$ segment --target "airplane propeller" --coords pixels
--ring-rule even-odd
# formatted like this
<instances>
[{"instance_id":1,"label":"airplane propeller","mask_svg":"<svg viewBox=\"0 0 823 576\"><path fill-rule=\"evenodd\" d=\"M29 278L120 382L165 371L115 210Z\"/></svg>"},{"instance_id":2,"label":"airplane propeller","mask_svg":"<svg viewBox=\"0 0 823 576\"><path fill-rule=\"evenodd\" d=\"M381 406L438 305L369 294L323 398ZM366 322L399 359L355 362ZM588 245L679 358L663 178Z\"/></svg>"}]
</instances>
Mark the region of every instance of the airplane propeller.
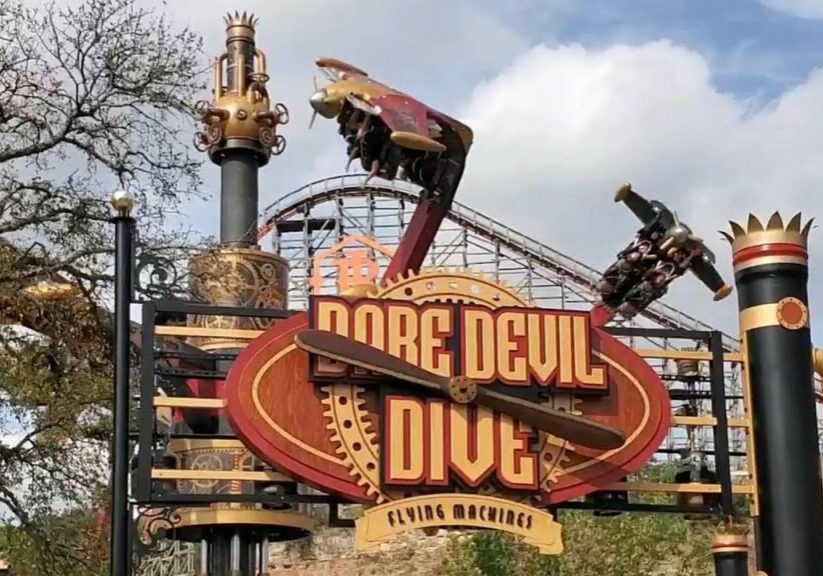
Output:
<instances>
[{"instance_id":1,"label":"airplane propeller","mask_svg":"<svg viewBox=\"0 0 823 576\"><path fill-rule=\"evenodd\" d=\"M318 114L317 108L313 106L313 110L310 121L309 125L309 129L312 128ZM313 74L313 80L314 94L320 93L320 89L318 85L317 76ZM314 96L311 97L314 98Z\"/></svg>"},{"instance_id":2,"label":"airplane propeller","mask_svg":"<svg viewBox=\"0 0 823 576\"><path fill-rule=\"evenodd\" d=\"M625 436L621 431L588 419L539 404L490 390L465 377L448 378L437 375L378 349L331 332L319 330L303 330L295 336L295 343L303 350L391 377L417 388L447 396L454 402L464 404L474 403L506 414L537 429L585 447L602 450L617 449L625 443Z\"/></svg>"}]
</instances>

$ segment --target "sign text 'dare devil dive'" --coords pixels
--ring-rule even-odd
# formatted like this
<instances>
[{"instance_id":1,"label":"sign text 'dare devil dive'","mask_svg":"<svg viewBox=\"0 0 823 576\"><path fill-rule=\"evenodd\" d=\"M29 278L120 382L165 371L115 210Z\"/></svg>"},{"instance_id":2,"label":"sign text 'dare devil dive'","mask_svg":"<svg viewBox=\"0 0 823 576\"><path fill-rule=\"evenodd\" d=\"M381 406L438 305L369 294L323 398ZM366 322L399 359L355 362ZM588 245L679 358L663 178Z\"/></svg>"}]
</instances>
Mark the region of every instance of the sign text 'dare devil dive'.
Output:
<instances>
[{"instance_id":1,"label":"sign text 'dare devil dive'","mask_svg":"<svg viewBox=\"0 0 823 576\"><path fill-rule=\"evenodd\" d=\"M588 314L563 311L520 308L487 309L476 305L431 303L419 305L399 301L363 300L352 303L337 297L312 297L310 327L333 332L370 345L443 377L463 375L485 385L496 383L513 387L555 388L575 392L604 393L608 391L606 366L593 361ZM387 382L381 401L382 486L448 487L455 481L468 488L477 488L490 480L507 490L535 492L540 488L539 454L533 428L486 407L457 404L442 398L424 398L407 394ZM311 377L316 381L368 381L381 376L319 356L313 358Z\"/></svg>"},{"instance_id":2,"label":"sign text 'dare devil dive'","mask_svg":"<svg viewBox=\"0 0 823 576\"><path fill-rule=\"evenodd\" d=\"M608 389L606 366L592 359L590 316L583 312L518 308L501 308L494 310L474 305L429 303L421 305L401 301L363 300L352 303L339 297L314 296L311 308L311 327L336 333L370 345L440 376L448 377L462 375L482 384L499 383L509 386L528 386L551 387L577 392L606 393ZM337 380L347 375L353 380L371 378L365 370L344 366L332 361L317 358L312 367L312 378Z\"/></svg>"}]
</instances>

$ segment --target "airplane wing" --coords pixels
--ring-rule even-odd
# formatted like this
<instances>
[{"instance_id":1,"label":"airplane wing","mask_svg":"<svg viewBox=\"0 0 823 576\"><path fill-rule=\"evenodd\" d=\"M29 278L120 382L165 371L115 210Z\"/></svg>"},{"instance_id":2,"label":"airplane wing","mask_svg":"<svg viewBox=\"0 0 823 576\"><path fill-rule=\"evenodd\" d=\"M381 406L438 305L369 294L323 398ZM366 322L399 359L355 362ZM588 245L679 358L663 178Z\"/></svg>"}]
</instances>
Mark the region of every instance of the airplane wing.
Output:
<instances>
[{"instance_id":1,"label":"airplane wing","mask_svg":"<svg viewBox=\"0 0 823 576\"><path fill-rule=\"evenodd\" d=\"M441 135L441 129L439 125L431 115L428 107L420 102L406 95L396 92L392 92L370 99L370 104L379 108L378 115L392 132L391 139L396 144L411 149L425 151L442 152L446 150L446 146L434 139Z\"/></svg>"},{"instance_id":2,"label":"airplane wing","mask_svg":"<svg viewBox=\"0 0 823 576\"><path fill-rule=\"evenodd\" d=\"M714 294L714 298L716 301L724 298L730 294L732 290L731 286L727 285L721 277L713 264L701 257L697 257L692 262L690 268L697 278L707 286Z\"/></svg>"},{"instance_id":3,"label":"airplane wing","mask_svg":"<svg viewBox=\"0 0 823 576\"><path fill-rule=\"evenodd\" d=\"M645 225L655 218L656 213L653 208L651 203L647 200L633 191L630 184L626 184L619 189L615 196L615 202L623 202Z\"/></svg>"},{"instance_id":4,"label":"airplane wing","mask_svg":"<svg viewBox=\"0 0 823 576\"><path fill-rule=\"evenodd\" d=\"M315 63L320 68L330 75L335 80L339 80L344 73L351 73L365 77L369 77L367 73L361 69L340 60L333 58L318 58Z\"/></svg>"}]
</instances>

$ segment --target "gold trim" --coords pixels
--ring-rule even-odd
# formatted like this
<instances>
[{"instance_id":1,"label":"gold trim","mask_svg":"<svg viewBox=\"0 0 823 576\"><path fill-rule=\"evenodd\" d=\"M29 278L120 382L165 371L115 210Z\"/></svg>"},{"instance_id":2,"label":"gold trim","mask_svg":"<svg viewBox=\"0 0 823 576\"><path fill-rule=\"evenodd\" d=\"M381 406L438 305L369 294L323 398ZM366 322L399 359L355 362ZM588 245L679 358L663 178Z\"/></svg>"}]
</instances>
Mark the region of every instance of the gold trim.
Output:
<instances>
[{"instance_id":1,"label":"gold trim","mask_svg":"<svg viewBox=\"0 0 823 576\"><path fill-rule=\"evenodd\" d=\"M742 335L751 330L771 326L778 326L778 303L770 303L750 307L741 311L739 315L740 331Z\"/></svg>"},{"instance_id":2,"label":"gold trim","mask_svg":"<svg viewBox=\"0 0 823 576\"><path fill-rule=\"evenodd\" d=\"M823 376L823 349L817 348L813 348L812 353L812 362L814 371L820 376Z\"/></svg>"},{"instance_id":3,"label":"gold trim","mask_svg":"<svg viewBox=\"0 0 823 576\"><path fill-rule=\"evenodd\" d=\"M713 354L708 351L661 349L633 348L633 352L644 358L683 360L713 360ZM723 354L723 362L742 362L742 357L741 353L727 352Z\"/></svg>"},{"instance_id":4,"label":"gold trim","mask_svg":"<svg viewBox=\"0 0 823 576\"><path fill-rule=\"evenodd\" d=\"M727 533L720 533L714 535L711 543L712 547L718 546L723 547L743 546L744 548L748 548L748 540L745 534Z\"/></svg>"},{"instance_id":5,"label":"gold trim","mask_svg":"<svg viewBox=\"0 0 823 576\"><path fill-rule=\"evenodd\" d=\"M175 326L170 326L158 325L155 329L156 335L192 337L231 338L235 338L243 340L252 340L263 334L263 330L224 329Z\"/></svg>"},{"instance_id":6,"label":"gold trim","mask_svg":"<svg viewBox=\"0 0 823 576\"><path fill-rule=\"evenodd\" d=\"M153 401L155 408L163 407L182 408L221 409L225 407L225 400L220 398L204 398L182 397L155 396Z\"/></svg>"},{"instance_id":7,"label":"gold trim","mask_svg":"<svg viewBox=\"0 0 823 576\"><path fill-rule=\"evenodd\" d=\"M472 494L433 494L403 499L368 509L362 518L356 519L355 542L358 552L374 549L402 533L415 529L462 526L485 529L502 530L520 537L525 544L536 547L539 553L557 555L563 552L562 527L549 512L535 508L523 503L495 497ZM489 519L485 511L494 511L496 520ZM478 514L473 513L468 510L477 510Z\"/></svg>"},{"instance_id":8,"label":"gold trim","mask_svg":"<svg viewBox=\"0 0 823 576\"><path fill-rule=\"evenodd\" d=\"M568 474L588 468L602 461L608 460L611 456L622 451L624 447L630 445L646 426L651 413L650 406L650 401L646 390L640 384L634 375L629 372L622 366L607 356L597 351L592 351L594 355L604 361L623 374L625 378L635 386L643 399L644 405L644 409L642 421L625 441L623 446L603 453L594 458L589 459L575 466L567 468L563 468L563 474Z\"/></svg>"},{"instance_id":9,"label":"gold trim","mask_svg":"<svg viewBox=\"0 0 823 576\"><path fill-rule=\"evenodd\" d=\"M745 230L739 223L729 221L732 231L732 235L724 233L727 239L731 242L733 253L752 246L780 243L794 244L807 248L808 236L813 219L809 220L801 231L801 213L796 213L785 227L781 216L778 212L774 212L768 221L765 227L755 215L749 214Z\"/></svg>"},{"instance_id":10,"label":"gold trim","mask_svg":"<svg viewBox=\"0 0 823 576\"><path fill-rule=\"evenodd\" d=\"M735 553L748 553L748 545L744 546L739 546L717 547L712 547L712 554Z\"/></svg>"},{"instance_id":11,"label":"gold trim","mask_svg":"<svg viewBox=\"0 0 823 576\"><path fill-rule=\"evenodd\" d=\"M230 349L242 349L247 348L248 342L244 341L234 341L230 342L211 342L203 343L199 344L199 348L204 351L208 351Z\"/></svg>"},{"instance_id":12,"label":"gold trim","mask_svg":"<svg viewBox=\"0 0 823 576\"><path fill-rule=\"evenodd\" d=\"M198 508L179 511L180 522L175 525L176 529L187 527L233 524L283 526L312 531L317 528L317 522L304 514L295 512L258 509L216 509Z\"/></svg>"},{"instance_id":13,"label":"gold trim","mask_svg":"<svg viewBox=\"0 0 823 576\"><path fill-rule=\"evenodd\" d=\"M395 131L390 134L390 138L392 142L399 146L414 150L433 152L438 153L443 152L447 149L445 145L430 138L418 134L405 131Z\"/></svg>"},{"instance_id":14,"label":"gold trim","mask_svg":"<svg viewBox=\"0 0 823 576\"><path fill-rule=\"evenodd\" d=\"M633 191L631 183L626 183L619 188L615 194L614 198L614 202L620 202L624 200Z\"/></svg>"},{"instance_id":15,"label":"gold trim","mask_svg":"<svg viewBox=\"0 0 823 576\"><path fill-rule=\"evenodd\" d=\"M309 445L290 434L270 418L268 414L262 407L259 397L259 387L262 376L267 372L269 368L285 355L290 352L297 349L296 344L292 343L268 360L259 370L255 376L252 385L252 399L257 412L271 428L290 443L295 445L308 452L322 459L343 466L347 465L344 460L321 451Z\"/></svg>"},{"instance_id":16,"label":"gold trim","mask_svg":"<svg viewBox=\"0 0 823 576\"><path fill-rule=\"evenodd\" d=\"M672 425L681 426L713 426L717 425L717 419L712 416L672 416L671 421ZM732 428L747 428L750 426L750 422L748 418L727 419L727 427Z\"/></svg>"},{"instance_id":17,"label":"gold trim","mask_svg":"<svg viewBox=\"0 0 823 576\"><path fill-rule=\"evenodd\" d=\"M241 449L248 452L248 450L241 440L217 439L186 439L176 438L170 440L167 445L169 452L179 453L197 450L224 449Z\"/></svg>"},{"instance_id":18,"label":"gold trim","mask_svg":"<svg viewBox=\"0 0 823 576\"><path fill-rule=\"evenodd\" d=\"M785 328L791 330L798 330L808 326L809 315L807 306L800 299L792 297L786 297L777 302L777 319L780 325ZM801 318L799 322L791 322L784 317L783 310L787 305L794 305L800 308Z\"/></svg>"},{"instance_id":19,"label":"gold trim","mask_svg":"<svg viewBox=\"0 0 823 576\"><path fill-rule=\"evenodd\" d=\"M152 468L151 473L152 479L165 480L230 480L260 482L284 482L293 483L294 480L282 474L275 472L262 472L231 470L186 470L158 469Z\"/></svg>"},{"instance_id":20,"label":"gold trim","mask_svg":"<svg viewBox=\"0 0 823 576\"><path fill-rule=\"evenodd\" d=\"M722 492L722 486L718 484L690 483L662 483L640 482L622 482L615 483L603 489L609 491L625 491L644 492L667 493L713 494L718 494ZM731 486L733 494L752 494L754 488L750 485L739 484Z\"/></svg>"},{"instance_id":21,"label":"gold trim","mask_svg":"<svg viewBox=\"0 0 823 576\"><path fill-rule=\"evenodd\" d=\"M740 342L741 350L744 360L741 366L741 376L743 380L743 399L744 415L750 420L750 425L746 433L746 459L749 476L749 481L753 489L750 502L750 515L753 517L759 517L759 495L757 489L756 457L752 424L751 393L751 386L747 352L747 334L741 328L741 337Z\"/></svg>"},{"instance_id":22,"label":"gold trim","mask_svg":"<svg viewBox=\"0 0 823 576\"><path fill-rule=\"evenodd\" d=\"M253 248L225 247L215 247L207 250L198 254L195 258L218 257L228 256L241 261L246 256L256 259L263 260L269 262L276 262L285 266L290 269L290 264L288 260L282 256L276 253L261 250L259 247Z\"/></svg>"}]
</instances>

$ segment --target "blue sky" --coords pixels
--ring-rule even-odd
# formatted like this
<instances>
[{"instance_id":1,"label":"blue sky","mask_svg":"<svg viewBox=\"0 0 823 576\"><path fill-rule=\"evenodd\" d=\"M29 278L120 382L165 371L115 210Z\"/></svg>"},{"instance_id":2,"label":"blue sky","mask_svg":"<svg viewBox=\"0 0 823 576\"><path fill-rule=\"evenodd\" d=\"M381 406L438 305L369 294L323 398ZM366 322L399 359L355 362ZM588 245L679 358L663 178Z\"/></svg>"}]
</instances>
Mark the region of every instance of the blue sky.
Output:
<instances>
[{"instance_id":1,"label":"blue sky","mask_svg":"<svg viewBox=\"0 0 823 576\"><path fill-rule=\"evenodd\" d=\"M632 234L636 223L611 203L613 192L622 182L631 181L639 192L671 203L717 253L724 273L731 280L729 250L716 233L729 219L744 220L750 210L766 218L771 212L823 214L823 170L818 169L823 151L823 119L818 103L823 100L823 0L725 0L721 2L686 0L508 0L406 0L386 1L306 0L288 2L191 0L142 0L170 12L176 22L190 24L206 38L206 55L211 57L222 51L224 11L244 9L259 15L258 42L268 55L273 97L288 104L293 120L282 130L289 147L261 173L261 206L306 182L342 172L346 157L332 122L321 122L308 131L314 58L331 55L360 66L380 80L400 88L469 123L476 137L458 199L594 266L603 267ZM666 301L734 333L737 306L733 298L717 305L695 280L679 281ZM191 205L185 218L206 233L216 234L218 218L215 201ZM207 193L217 194L220 169L209 164L205 169ZM814 270L823 268L823 240L813 232Z\"/></svg>"}]
</instances>

